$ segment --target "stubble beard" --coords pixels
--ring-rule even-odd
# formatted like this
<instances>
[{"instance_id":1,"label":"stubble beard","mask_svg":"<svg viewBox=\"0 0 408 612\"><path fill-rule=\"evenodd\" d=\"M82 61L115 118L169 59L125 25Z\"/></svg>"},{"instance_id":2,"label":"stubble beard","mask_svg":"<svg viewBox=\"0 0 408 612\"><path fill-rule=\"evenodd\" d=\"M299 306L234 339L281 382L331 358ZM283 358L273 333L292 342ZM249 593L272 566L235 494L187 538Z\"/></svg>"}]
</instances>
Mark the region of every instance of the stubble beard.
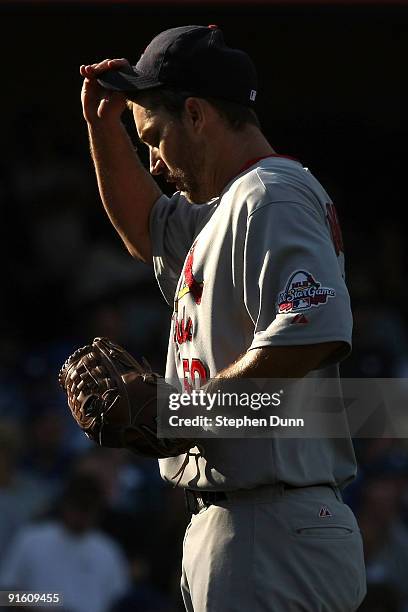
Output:
<instances>
[{"instance_id":1,"label":"stubble beard","mask_svg":"<svg viewBox=\"0 0 408 612\"><path fill-rule=\"evenodd\" d=\"M176 189L182 192L185 197L192 203L199 203L203 201L200 197L200 192L199 183L195 176L193 176L188 172L181 170L176 170L171 172L168 176L167 180L172 183L176 184Z\"/></svg>"},{"instance_id":2,"label":"stubble beard","mask_svg":"<svg viewBox=\"0 0 408 612\"><path fill-rule=\"evenodd\" d=\"M205 194L204 167L204 155L197 155L197 151L187 144L182 159L182 166L170 171L168 175L168 180L176 184L177 190L180 190L190 203L199 204L209 201Z\"/></svg>"}]
</instances>

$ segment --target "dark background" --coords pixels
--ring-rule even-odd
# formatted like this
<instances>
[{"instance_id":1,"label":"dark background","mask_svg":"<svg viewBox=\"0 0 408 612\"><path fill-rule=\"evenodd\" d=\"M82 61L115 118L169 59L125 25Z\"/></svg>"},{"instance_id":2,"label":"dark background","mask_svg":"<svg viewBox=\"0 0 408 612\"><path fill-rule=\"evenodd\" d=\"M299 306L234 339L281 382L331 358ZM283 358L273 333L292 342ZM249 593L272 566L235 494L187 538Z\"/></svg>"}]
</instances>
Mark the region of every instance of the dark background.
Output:
<instances>
[{"instance_id":1,"label":"dark background","mask_svg":"<svg viewBox=\"0 0 408 612\"><path fill-rule=\"evenodd\" d=\"M356 284L354 298L361 290L360 281L372 284L373 307L381 304L405 314L406 304L403 276L405 254L399 238L405 201L404 169L403 165L407 130L406 113L406 73L408 9L396 6L291 6L286 8L256 4L219 7L187 4L180 5L77 5L5 6L0 9L2 30L0 46L3 59L2 94L3 170L7 181L9 165L19 156L39 162L49 154L56 163L54 149L67 158L75 158L87 179L84 189L92 190L92 180L79 99L81 81L77 66L105 57L126 57L135 62L150 39L162 29L182 24L215 22L223 27L227 41L248 51L258 67L260 83L258 110L266 133L277 151L298 157L321 179L337 205L342 222L347 249L350 280ZM19 219L9 205L2 243L8 256L30 259L30 215L38 220L38 204L30 204ZM47 326L38 326L26 318L31 333L60 335L59 309L47 295ZM76 205L90 215L97 231L111 233L94 202L78 203L81 194L75 193ZM32 309L25 315L37 317L45 312L43 302L39 311ZM13 302L9 303L11 314L18 313ZM56 202L52 206L54 214L61 206ZM42 203L41 214L46 214L46 205ZM8 296L18 295L14 290Z\"/></svg>"},{"instance_id":2,"label":"dark background","mask_svg":"<svg viewBox=\"0 0 408 612\"><path fill-rule=\"evenodd\" d=\"M345 240L347 277L352 300L355 323L353 355L343 364L343 375L354 377L407 377L407 310L406 189L408 5L321 5L215 4L187 3L181 4L0 4L1 97L0 226L1 287L0 316L0 427L5 427L5 439L15 440L0 469L0 502L19 477L38 484L37 494L43 501L13 529L5 529L3 555L14 546L11 535L32 520L49 515L66 482L78 475L78 461L96 453L71 424L56 384L57 371L67 355L94 335L108 335L139 355L144 354L157 369L164 370L169 312L154 283L150 269L130 260L101 209L89 157L86 130L81 114L79 65L110 57L126 57L134 64L152 37L164 29L185 24L219 24L229 45L244 48L252 57L259 70L258 113L268 139L278 152L297 157L319 178L337 205ZM365 539L370 589L378 610L407 610L408 595L403 569L408 558L407 487L408 464L405 441L379 440L355 441L360 463L359 477L345 495L358 515ZM111 460L118 467L112 479L127 473L134 475L114 495L106 493L106 512L103 527L144 571L134 573L136 582L164 595L163 609L176 610L180 544L186 517L179 494L162 487L154 464L114 451ZM106 476L106 456L97 456L93 477ZM157 601L152 608L140 603L133 610L160 610ZM121 530L112 515L122 513ZM17 493L8 509L22 502Z\"/></svg>"}]
</instances>

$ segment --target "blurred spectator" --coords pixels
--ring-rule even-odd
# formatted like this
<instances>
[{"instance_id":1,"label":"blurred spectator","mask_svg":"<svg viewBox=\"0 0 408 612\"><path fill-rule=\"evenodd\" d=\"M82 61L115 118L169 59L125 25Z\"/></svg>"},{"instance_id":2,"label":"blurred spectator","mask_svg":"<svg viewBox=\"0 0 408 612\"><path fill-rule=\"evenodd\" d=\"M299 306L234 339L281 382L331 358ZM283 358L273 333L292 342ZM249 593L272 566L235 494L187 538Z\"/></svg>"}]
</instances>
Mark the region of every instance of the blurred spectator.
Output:
<instances>
[{"instance_id":1,"label":"blurred spectator","mask_svg":"<svg viewBox=\"0 0 408 612\"><path fill-rule=\"evenodd\" d=\"M60 593L63 597L65 610L71 612L106 612L113 601L126 591L128 584L128 574L124 557L115 543L97 529L103 507L103 496L98 482L91 477L77 476L70 480L60 500L59 510L57 519L26 527L19 532L2 565L0 572L0 587L13 589Z\"/></svg>"},{"instance_id":2,"label":"blurred spectator","mask_svg":"<svg viewBox=\"0 0 408 612\"><path fill-rule=\"evenodd\" d=\"M353 308L354 328L353 336L354 346L352 354L342 365L342 374L349 377L374 378L400 377L405 375L408 370L408 342L406 324L403 318L393 305L386 304L382 305L380 298L371 292L371 286L365 277L360 284L355 277L354 281L359 290L364 289L359 302L357 298Z\"/></svg>"},{"instance_id":3,"label":"blurred spectator","mask_svg":"<svg viewBox=\"0 0 408 612\"><path fill-rule=\"evenodd\" d=\"M401 484L402 490L407 489L404 485L408 478L408 454L404 444L404 440L387 437L380 438L359 438L354 440L354 444L358 463L358 469L357 478L346 488L343 496L345 500L352 508L356 513L360 510L362 505L365 488L369 483L377 478L381 479L388 479L388 477L394 477ZM401 500L403 502L405 498L405 493L403 493Z\"/></svg>"},{"instance_id":4,"label":"blurred spectator","mask_svg":"<svg viewBox=\"0 0 408 612\"><path fill-rule=\"evenodd\" d=\"M60 493L64 483L63 479L70 467L71 456L64 443L65 427L63 413L58 405L37 403L31 406L31 417L26 426L26 438L22 466L25 472L37 486L37 498L42 500L43 505L52 503Z\"/></svg>"},{"instance_id":5,"label":"blurred spectator","mask_svg":"<svg viewBox=\"0 0 408 612\"><path fill-rule=\"evenodd\" d=\"M155 460L139 457L126 450L103 448L94 445L89 451L78 458L74 467L76 473L91 475L97 479L104 493L105 501L108 508L130 514L134 516L143 514L150 515L157 509L157 504L161 495L161 490L165 485L159 474L158 464Z\"/></svg>"},{"instance_id":6,"label":"blurred spectator","mask_svg":"<svg viewBox=\"0 0 408 612\"><path fill-rule=\"evenodd\" d=\"M152 583L150 576L150 569L148 557L141 554L138 555L134 554L130 561L130 569L133 583L130 589L124 596L117 600L110 610L110 612L173 612L174 608L169 605L169 601L156 589Z\"/></svg>"},{"instance_id":7,"label":"blurred spectator","mask_svg":"<svg viewBox=\"0 0 408 612\"><path fill-rule=\"evenodd\" d=\"M13 420L18 422L25 418L27 414L28 407L24 397L24 385L21 384L21 361L22 357L25 353L25 348L20 342L16 333L9 329L2 329L1 322L8 319L3 319L0 305L0 332L1 336L0 351L0 419L4 418L9 421Z\"/></svg>"},{"instance_id":8,"label":"blurred spectator","mask_svg":"<svg viewBox=\"0 0 408 612\"><path fill-rule=\"evenodd\" d=\"M401 520L400 514L402 501L407 485L407 477L398 473L384 471L384 475L378 474L366 481L362 490L358 519L363 538L367 572L367 580L368 586L384 583L391 586L404 603L404 611L408 609L408 585L406 577L406 570L408 566L408 530Z\"/></svg>"},{"instance_id":9,"label":"blurred spectator","mask_svg":"<svg viewBox=\"0 0 408 612\"><path fill-rule=\"evenodd\" d=\"M21 431L15 423L0 421L0 551L0 562L6 553L12 538L22 525L45 509L35 483L27 474L18 469L18 465L23 447Z\"/></svg>"}]
</instances>

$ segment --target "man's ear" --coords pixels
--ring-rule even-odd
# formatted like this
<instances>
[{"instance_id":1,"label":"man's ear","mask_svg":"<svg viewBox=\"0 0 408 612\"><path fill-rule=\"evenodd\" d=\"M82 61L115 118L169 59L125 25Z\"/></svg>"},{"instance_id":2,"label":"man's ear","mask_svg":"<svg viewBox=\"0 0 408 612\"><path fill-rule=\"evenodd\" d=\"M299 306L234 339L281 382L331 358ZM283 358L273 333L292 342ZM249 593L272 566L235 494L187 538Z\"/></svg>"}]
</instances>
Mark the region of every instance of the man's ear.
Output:
<instances>
[{"instance_id":1,"label":"man's ear","mask_svg":"<svg viewBox=\"0 0 408 612\"><path fill-rule=\"evenodd\" d=\"M183 118L186 123L187 127L195 133L199 135L210 119L211 111L210 105L205 99L194 97L190 97L186 99L184 109L184 116Z\"/></svg>"}]
</instances>

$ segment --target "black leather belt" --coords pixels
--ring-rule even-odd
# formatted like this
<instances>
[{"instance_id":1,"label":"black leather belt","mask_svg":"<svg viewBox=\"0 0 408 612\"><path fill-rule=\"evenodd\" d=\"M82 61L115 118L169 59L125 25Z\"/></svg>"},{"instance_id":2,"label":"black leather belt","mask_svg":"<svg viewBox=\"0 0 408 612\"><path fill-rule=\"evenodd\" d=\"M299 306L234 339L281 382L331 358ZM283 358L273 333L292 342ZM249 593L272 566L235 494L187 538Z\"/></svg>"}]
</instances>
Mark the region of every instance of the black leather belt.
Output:
<instances>
[{"instance_id":1,"label":"black leather belt","mask_svg":"<svg viewBox=\"0 0 408 612\"><path fill-rule=\"evenodd\" d=\"M189 489L185 489L185 494L186 506L189 513L194 514L198 514L201 510L219 502L226 501L227 497L226 493L221 491L197 491Z\"/></svg>"},{"instance_id":2,"label":"black leather belt","mask_svg":"<svg viewBox=\"0 0 408 612\"><path fill-rule=\"evenodd\" d=\"M189 513L192 514L197 514L202 510L214 504L229 500L228 492L218 491L200 491L189 489L184 489L185 493L186 506ZM277 487L282 486L281 491L302 488L327 486L332 488L338 498L341 499L341 495L339 489L330 484L324 485L326 484L307 485L306 487L299 487L285 483L278 483ZM256 488L252 491L256 492Z\"/></svg>"}]
</instances>

